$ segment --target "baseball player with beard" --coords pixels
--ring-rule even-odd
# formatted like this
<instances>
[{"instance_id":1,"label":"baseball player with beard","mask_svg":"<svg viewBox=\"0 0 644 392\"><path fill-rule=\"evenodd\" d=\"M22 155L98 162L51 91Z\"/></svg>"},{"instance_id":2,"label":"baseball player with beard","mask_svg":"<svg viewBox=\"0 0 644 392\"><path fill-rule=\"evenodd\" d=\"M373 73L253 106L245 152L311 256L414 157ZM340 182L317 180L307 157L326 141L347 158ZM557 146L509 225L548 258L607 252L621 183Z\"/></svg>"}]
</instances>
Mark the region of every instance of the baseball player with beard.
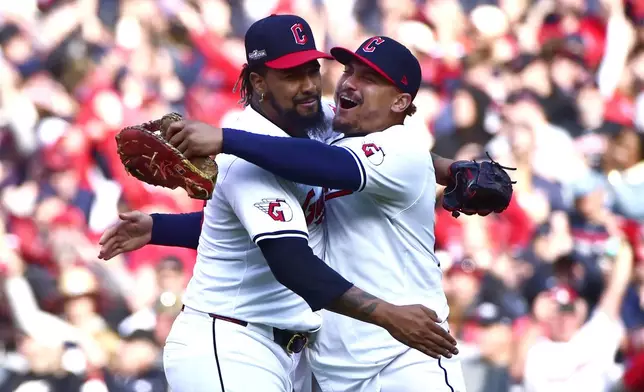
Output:
<instances>
[{"instance_id":1,"label":"baseball player with beard","mask_svg":"<svg viewBox=\"0 0 644 392\"><path fill-rule=\"evenodd\" d=\"M197 262L184 299L184 308L174 324L164 351L164 364L169 383L174 391L246 391L253 390L289 392L293 389L292 373L311 333L320 328L322 320L317 311L324 308L386 329L395 339L435 357L456 352L454 339L437 324L436 313L421 305L394 305L368 294L344 279L313 254L312 247L321 255L324 242L320 225L323 211L320 189L286 181L242 159L223 154L217 157L220 172L215 193L204 209L202 227L194 215L157 216L155 221L139 214L123 215L124 221L107 232L101 240L101 257L106 259L149 243L193 247L198 249ZM299 17L287 15L269 17L255 23L246 34L247 65L242 74L242 91L247 107L230 126L257 131L283 140L292 136L307 137L303 129L319 128L325 117L319 100L321 80L317 59L328 56L316 50L310 27ZM185 124L176 123L175 129L183 129Z\"/></svg>"},{"instance_id":2,"label":"baseball player with beard","mask_svg":"<svg viewBox=\"0 0 644 392\"><path fill-rule=\"evenodd\" d=\"M367 39L355 52L335 47L330 53L346 67L336 87L337 111L333 120L334 129L343 132L343 136L328 145L310 139L278 138L229 129L217 129L199 122L179 122L170 126L169 141L189 156L201 156L220 153L233 154L293 182L325 187L325 219L327 230L325 261L334 269L360 286L386 300L399 305L422 304L436 311L442 328L448 332L447 318L450 311L442 287L442 273L434 252L434 216L437 176L449 175L449 162L428 154L430 146L425 129L416 129L403 125L406 117L414 112L413 100L421 83L421 65L409 50L391 38L379 36ZM323 310L324 326L317 333L308 355L317 381L323 392L366 392L465 391L460 363L446 351L444 356L428 356L404 345L378 327Z\"/></svg>"}]
</instances>

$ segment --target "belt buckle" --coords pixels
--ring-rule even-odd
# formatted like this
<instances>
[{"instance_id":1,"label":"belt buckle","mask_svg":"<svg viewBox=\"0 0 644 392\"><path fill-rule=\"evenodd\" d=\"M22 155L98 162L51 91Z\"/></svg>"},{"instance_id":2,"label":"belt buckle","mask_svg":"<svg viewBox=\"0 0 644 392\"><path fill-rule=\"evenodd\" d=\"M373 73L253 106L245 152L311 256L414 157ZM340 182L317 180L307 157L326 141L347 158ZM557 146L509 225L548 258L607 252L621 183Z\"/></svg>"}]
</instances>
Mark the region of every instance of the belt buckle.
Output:
<instances>
[{"instance_id":1,"label":"belt buckle","mask_svg":"<svg viewBox=\"0 0 644 392\"><path fill-rule=\"evenodd\" d=\"M304 335L299 333L295 333L291 338L286 346L286 350L289 355L295 353L300 353L306 346L308 342L308 338Z\"/></svg>"}]
</instances>

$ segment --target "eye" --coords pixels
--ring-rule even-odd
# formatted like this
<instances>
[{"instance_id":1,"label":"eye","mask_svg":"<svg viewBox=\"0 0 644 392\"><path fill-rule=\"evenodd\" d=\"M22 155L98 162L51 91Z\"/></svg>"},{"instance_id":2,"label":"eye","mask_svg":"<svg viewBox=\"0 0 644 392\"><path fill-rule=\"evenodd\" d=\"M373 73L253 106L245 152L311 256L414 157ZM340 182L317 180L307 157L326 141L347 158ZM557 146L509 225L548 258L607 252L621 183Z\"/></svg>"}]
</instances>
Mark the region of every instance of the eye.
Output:
<instances>
[{"instance_id":1,"label":"eye","mask_svg":"<svg viewBox=\"0 0 644 392\"><path fill-rule=\"evenodd\" d=\"M371 72L360 72L358 75L359 79L364 82L371 84L376 82L377 79L376 78Z\"/></svg>"}]
</instances>

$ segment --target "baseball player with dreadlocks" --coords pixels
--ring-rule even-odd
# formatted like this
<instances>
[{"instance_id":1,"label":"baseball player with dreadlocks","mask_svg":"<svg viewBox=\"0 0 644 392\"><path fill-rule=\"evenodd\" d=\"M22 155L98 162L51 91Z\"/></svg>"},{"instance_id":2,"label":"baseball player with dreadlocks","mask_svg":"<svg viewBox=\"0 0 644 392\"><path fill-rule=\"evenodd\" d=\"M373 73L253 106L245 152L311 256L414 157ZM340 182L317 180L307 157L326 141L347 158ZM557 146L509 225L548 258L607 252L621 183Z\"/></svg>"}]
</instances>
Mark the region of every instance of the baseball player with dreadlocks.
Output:
<instances>
[{"instance_id":1,"label":"baseball player with dreadlocks","mask_svg":"<svg viewBox=\"0 0 644 392\"><path fill-rule=\"evenodd\" d=\"M205 207L203 225L185 216L157 216L148 238L141 234L143 224L125 221L106 233L101 240L103 247L101 257L106 259L149 241L167 245L194 247L198 249L197 263L183 299L184 309L175 322L164 349L164 366L172 391L243 391L292 392L292 373L311 333L320 329L322 320L318 310L325 309L382 327L398 340L427 354L436 357L456 352L455 341L437 322L436 313L421 305L393 305L362 291L330 268L313 253L323 254L324 239L321 225L324 208L321 189L284 180L242 159L222 154L217 159L219 174L214 194ZM242 73L242 88L247 107L231 126L285 139L306 138L311 134L325 138L325 122L332 114L320 104L321 78L317 59L330 57L316 50L311 29L303 19L291 15L269 16L255 23L246 34L246 52L248 64Z\"/></svg>"}]
</instances>

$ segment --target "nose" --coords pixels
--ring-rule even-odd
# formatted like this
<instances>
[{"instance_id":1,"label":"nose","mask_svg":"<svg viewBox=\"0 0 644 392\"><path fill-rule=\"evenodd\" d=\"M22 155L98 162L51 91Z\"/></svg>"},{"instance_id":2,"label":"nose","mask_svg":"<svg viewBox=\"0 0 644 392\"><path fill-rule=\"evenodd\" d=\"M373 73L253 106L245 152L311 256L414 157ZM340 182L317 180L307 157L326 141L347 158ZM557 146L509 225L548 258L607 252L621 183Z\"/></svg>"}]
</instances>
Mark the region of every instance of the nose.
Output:
<instances>
[{"instance_id":1,"label":"nose","mask_svg":"<svg viewBox=\"0 0 644 392\"><path fill-rule=\"evenodd\" d=\"M345 78L341 84L342 90L346 90L355 91L356 87L355 80L353 75L350 75Z\"/></svg>"}]
</instances>

